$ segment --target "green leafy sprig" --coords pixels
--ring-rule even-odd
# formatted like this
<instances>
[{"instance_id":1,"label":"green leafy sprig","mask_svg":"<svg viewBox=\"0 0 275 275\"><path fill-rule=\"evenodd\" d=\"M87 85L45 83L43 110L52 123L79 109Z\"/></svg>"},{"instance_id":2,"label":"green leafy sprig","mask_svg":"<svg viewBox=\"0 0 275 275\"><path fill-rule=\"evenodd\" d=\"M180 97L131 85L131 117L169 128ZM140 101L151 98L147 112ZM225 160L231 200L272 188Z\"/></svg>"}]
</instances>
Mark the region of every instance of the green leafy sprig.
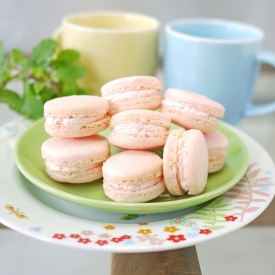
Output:
<instances>
[{"instance_id":1,"label":"green leafy sprig","mask_svg":"<svg viewBox=\"0 0 275 275\"><path fill-rule=\"evenodd\" d=\"M47 39L41 41L38 45L33 48L31 57L24 56L23 52L18 49L13 49L9 57L5 53L3 44L0 40L0 102L8 104L12 110L31 119L37 119L43 116L43 107L45 102L54 98L72 95L87 94L87 91L78 86L77 80L84 76L85 72L84 68L77 63L81 55L77 51L68 49L66 50L61 50L56 42L51 39ZM14 81L18 81L22 82L23 92L14 91L9 88Z\"/></svg>"}]
</instances>

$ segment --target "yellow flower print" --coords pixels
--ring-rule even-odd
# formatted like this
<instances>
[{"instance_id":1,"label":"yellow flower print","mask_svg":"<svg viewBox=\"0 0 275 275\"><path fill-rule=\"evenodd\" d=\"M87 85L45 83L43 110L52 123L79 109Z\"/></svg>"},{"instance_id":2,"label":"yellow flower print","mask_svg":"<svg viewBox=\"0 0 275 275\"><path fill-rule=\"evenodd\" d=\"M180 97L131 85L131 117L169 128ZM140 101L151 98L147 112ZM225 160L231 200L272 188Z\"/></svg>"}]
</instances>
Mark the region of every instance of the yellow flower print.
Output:
<instances>
[{"instance_id":1,"label":"yellow flower print","mask_svg":"<svg viewBox=\"0 0 275 275\"><path fill-rule=\"evenodd\" d=\"M142 222L137 224L141 225L139 226L148 225L148 222Z\"/></svg>"},{"instance_id":2,"label":"yellow flower print","mask_svg":"<svg viewBox=\"0 0 275 275\"><path fill-rule=\"evenodd\" d=\"M114 230L115 228L116 227L111 225L107 225L103 227L107 230Z\"/></svg>"},{"instance_id":3,"label":"yellow flower print","mask_svg":"<svg viewBox=\"0 0 275 275\"><path fill-rule=\"evenodd\" d=\"M174 226L169 226L171 227L166 227L164 228L164 232L174 233L175 232L180 230L180 229Z\"/></svg>"},{"instance_id":4,"label":"yellow flower print","mask_svg":"<svg viewBox=\"0 0 275 275\"><path fill-rule=\"evenodd\" d=\"M143 234L144 235L151 234L152 233L151 229L140 229L137 233Z\"/></svg>"}]
</instances>

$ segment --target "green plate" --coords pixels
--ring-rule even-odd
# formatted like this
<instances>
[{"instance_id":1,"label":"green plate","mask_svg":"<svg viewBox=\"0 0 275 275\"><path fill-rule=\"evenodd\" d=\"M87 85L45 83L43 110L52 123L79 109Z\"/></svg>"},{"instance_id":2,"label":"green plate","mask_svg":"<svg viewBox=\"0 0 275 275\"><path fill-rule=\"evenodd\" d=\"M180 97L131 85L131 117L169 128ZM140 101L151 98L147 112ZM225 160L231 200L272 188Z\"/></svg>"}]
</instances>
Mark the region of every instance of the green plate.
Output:
<instances>
[{"instance_id":1,"label":"green plate","mask_svg":"<svg viewBox=\"0 0 275 275\"><path fill-rule=\"evenodd\" d=\"M115 202L106 197L102 185L102 178L93 182L77 185L56 182L47 175L45 171L45 166L41 154L41 146L44 141L50 137L44 130L44 119L40 119L22 134L17 143L15 149L15 160L19 169L28 180L43 190L68 201L96 209L112 212L141 214L158 213L174 211L198 205L214 198L222 194L234 186L242 178L246 171L248 164L248 156L246 148L241 139L237 136L235 132L221 122L218 130L227 136L230 144L224 167L221 171L209 175L205 191L201 194L197 196L191 196L187 195L179 196L175 196L171 195L166 191L156 199L145 203L121 203ZM120 151L111 145L111 153L114 154ZM100 133L103 136L107 137L110 130L108 129ZM172 124L171 129L179 127ZM161 156L162 150L156 152Z\"/></svg>"}]
</instances>

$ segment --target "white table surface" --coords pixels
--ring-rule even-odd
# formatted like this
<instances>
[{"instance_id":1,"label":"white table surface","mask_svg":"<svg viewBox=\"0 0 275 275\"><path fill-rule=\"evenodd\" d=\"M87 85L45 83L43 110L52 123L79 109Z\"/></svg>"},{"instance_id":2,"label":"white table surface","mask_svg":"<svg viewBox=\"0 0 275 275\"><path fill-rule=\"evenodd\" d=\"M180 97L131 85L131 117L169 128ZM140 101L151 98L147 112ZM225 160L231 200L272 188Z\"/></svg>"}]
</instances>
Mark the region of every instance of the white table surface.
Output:
<instances>
[{"instance_id":1,"label":"white table surface","mask_svg":"<svg viewBox=\"0 0 275 275\"><path fill-rule=\"evenodd\" d=\"M272 202L273 211L267 210L259 217L263 217L259 223L253 224L221 237L195 246L196 247L203 275L242 275L246 274L253 275L275 275L275 209ZM36 274L43 275L73 275L77 274L81 275L92 274L103 275L110 274L110 265L111 253L95 252L77 250L53 245L36 240L9 229L2 229L0 231L0 274L7 275L32 275ZM237 127L251 136L261 144L269 153L275 161L275 113L270 115L254 118L245 118ZM275 100L275 77L274 72L262 74L257 84L255 98L256 102ZM0 125L17 118L17 114L10 110L5 104L0 104Z\"/></svg>"}]
</instances>

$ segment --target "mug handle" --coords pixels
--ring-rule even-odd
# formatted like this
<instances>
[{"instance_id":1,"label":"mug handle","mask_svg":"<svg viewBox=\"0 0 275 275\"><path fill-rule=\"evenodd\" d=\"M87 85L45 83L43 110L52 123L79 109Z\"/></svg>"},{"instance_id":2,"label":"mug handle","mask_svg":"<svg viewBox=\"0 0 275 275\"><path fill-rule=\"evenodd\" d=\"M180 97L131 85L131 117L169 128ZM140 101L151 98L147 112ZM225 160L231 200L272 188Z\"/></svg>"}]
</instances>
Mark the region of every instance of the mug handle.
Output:
<instances>
[{"instance_id":1,"label":"mug handle","mask_svg":"<svg viewBox=\"0 0 275 275\"><path fill-rule=\"evenodd\" d=\"M275 101L273 101L273 102L261 105L254 105L250 104L246 109L244 112L244 116L246 117L250 117L255 116L264 115L275 111ZM268 51L262 51L257 57L257 61L261 63L265 63L275 68L275 53Z\"/></svg>"}]
</instances>

